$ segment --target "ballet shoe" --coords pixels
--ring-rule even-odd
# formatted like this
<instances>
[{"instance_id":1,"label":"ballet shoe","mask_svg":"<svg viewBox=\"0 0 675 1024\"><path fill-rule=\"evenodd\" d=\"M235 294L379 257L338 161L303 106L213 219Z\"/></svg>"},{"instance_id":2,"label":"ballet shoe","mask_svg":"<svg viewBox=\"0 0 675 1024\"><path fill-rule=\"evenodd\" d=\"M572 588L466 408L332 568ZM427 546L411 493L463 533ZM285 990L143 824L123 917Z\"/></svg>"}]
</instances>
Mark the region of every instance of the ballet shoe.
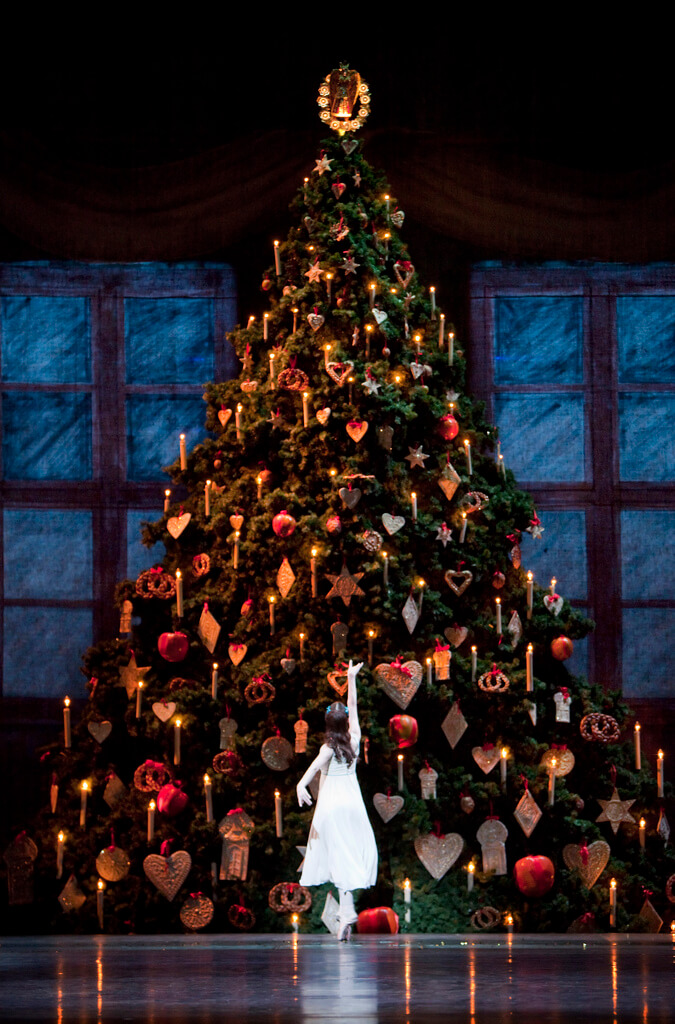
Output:
<instances>
[{"instance_id":1,"label":"ballet shoe","mask_svg":"<svg viewBox=\"0 0 675 1024\"><path fill-rule=\"evenodd\" d=\"M351 941L352 926L358 918L354 917L348 920L342 921L338 918L338 928L337 937L338 941Z\"/></svg>"}]
</instances>

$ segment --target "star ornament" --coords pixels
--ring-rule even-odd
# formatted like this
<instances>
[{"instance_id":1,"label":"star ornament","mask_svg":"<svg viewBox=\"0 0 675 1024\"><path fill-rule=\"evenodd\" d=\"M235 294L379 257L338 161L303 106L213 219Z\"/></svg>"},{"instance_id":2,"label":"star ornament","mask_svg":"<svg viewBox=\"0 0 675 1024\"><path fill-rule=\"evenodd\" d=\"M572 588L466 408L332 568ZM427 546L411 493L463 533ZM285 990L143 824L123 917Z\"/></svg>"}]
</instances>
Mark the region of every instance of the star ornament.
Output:
<instances>
[{"instance_id":1,"label":"star ornament","mask_svg":"<svg viewBox=\"0 0 675 1024\"><path fill-rule=\"evenodd\" d=\"M305 274L308 278L311 283L320 282L322 273L318 260L317 260L310 268Z\"/></svg>"},{"instance_id":2,"label":"star ornament","mask_svg":"<svg viewBox=\"0 0 675 1024\"><path fill-rule=\"evenodd\" d=\"M438 529L436 539L440 541L445 548L452 537L452 530L448 527L445 521Z\"/></svg>"},{"instance_id":3,"label":"star ornament","mask_svg":"<svg viewBox=\"0 0 675 1024\"><path fill-rule=\"evenodd\" d=\"M341 597L346 607L349 606L352 597L365 596L364 592L358 585L358 583L365 573L360 573L350 574L345 564L340 574L336 575L326 574L332 585L332 589L326 594L327 598Z\"/></svg>"},{"instance_id":4,"label":"star ornament","mask_svg":"<svg viewBox=\"0 0 675 1024\"><path fill-rule=\"evenodd\" d=\"M316 160L316 165L314 170L321 176L327 171L330 171L332 160L327 158L325 154L321 156L321 158Z\"/></svg>"},{"instance_id":5,"label":"star ornament","mask_svg":"<svg viewBox=\"0 0 675 1024\"><path fill-rule=\"evenodd\" d=\"M363 387L369 395L376 394L380 390L381 384L373 377L367 377L362 384Z\"/></svg>"},{"instance_id":6,"label":"star ornament","mask_svg":"<svg viewBox=\"0 0 675 1024\"><path fill-rule=\"evenodd\" d=\"M608 821L611 825L614 834L616 834L622 822L635 823L635 818L628 812L635 799L627 800L621 800L619 796L618 791L615 786L610 800L598 800L598 802L603 809L596 821L601 822Z\"/></svg>"},{"instance_id":7,"label":"star ornament","mask_svg":"<svg viewBox=\"0 0 675 1024\"><path fill-rule=\"evenodd\" d=\"M342 265L341 264L341 269L345 271L346 274L356 274L356 271L360 264L356 262L356 261L352 255L346 257Z\"/></svg>"},{"instance_id":8,"label":"star ornament","mask_svg":"<svg viewBox=\"0 0 675 1024\"><path fill-rule=\"evenodd\" d=\"M150 670L151 666L141 667L137 665L135 653L132 653L128 665L119 669L119 673L120 681L118 685L123 686L126 690L128 698L131 699L135 694L138 687L138 683L144 680L145 676Z\"/></svg>"},{"instance_id":9,"label":"star ornament","mask_svg":"<svg viewBox=\"0 0 675 1024\"><path fill-rule=\"evenodd\" d=\"M409 454L405 458L410 464L411 468L418 466L424 468L424 463L427 458L429 458L429 455L423 453L421 444L419 447L415 448L409 446Z\"/></svg>"}]
</instances>

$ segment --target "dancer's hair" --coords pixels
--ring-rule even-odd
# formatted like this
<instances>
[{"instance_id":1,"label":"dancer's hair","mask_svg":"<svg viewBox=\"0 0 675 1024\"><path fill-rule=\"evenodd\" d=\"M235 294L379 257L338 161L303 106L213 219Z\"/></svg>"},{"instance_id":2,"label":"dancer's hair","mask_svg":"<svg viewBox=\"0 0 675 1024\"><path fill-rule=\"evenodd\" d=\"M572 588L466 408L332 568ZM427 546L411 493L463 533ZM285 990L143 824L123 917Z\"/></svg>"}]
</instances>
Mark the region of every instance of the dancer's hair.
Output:
<instances>
[{"instance_id":1,"label":"dancer's hair","mask_svg":"<svg viewBox=\"0 0 675 1024\"><path fill-rule=\"evenodd\" d=\"M327 707L325 719L326 729L324 738L326 743L333 751L338 761L345 761L349 766L354 759L349 728L348 710L342 703L336 702Z\"/></svg>"}]
</instances>

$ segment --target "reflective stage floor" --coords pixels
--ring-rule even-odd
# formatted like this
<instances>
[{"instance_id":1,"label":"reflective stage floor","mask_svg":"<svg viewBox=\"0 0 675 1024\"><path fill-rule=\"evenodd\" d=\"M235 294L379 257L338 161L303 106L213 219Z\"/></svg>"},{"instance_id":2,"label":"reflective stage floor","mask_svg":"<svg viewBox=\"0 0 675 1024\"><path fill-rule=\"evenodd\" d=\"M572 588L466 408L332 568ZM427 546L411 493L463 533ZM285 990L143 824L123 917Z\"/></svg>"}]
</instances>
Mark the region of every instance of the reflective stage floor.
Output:
<instances>
[{"instance_id":1,"label":"reflective stage floor","mask_svg":"<svg viewBox=\"0 0 675 1024\"><path fill-rule=\"evenodd\" d=\"M515 936L511 941L505 936L362 936L340 946L331 936L191 936L6 938L0 940L0 1021L77 1023L139 1021L155 1024L234 1021L309 1024L332 1021L385 1022L443 1022L543 1024L573 1021L659 1022L675 1021L675 944L670 936Z\"/></svg>"}]
</instances>

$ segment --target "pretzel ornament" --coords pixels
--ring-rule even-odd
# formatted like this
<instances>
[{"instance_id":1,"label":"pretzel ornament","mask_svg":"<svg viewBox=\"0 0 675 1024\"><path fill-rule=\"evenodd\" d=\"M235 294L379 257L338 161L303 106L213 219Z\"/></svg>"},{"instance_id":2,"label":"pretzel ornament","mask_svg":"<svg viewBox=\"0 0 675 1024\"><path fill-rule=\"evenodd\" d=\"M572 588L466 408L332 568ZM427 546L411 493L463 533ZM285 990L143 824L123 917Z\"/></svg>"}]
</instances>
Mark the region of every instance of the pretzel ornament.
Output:
<instances>
[{"instance_id":1,"label":"pretzel ornament","mask_svg":"<svg viewBox=\"0 0 675 1024\"><path fill-rule=\"evenodd\" d=\"M172 598L176 593L176 583L175 578L158 566L141 573L136 580L135 589L137 596L147 600L154 598L165 600Z\"/></svg>"},{"instance_id":2,"label":"pretzel ornament","mask_svg":"<svg viewBox=\"0 0 675 1024\"><path fill-rule=\"evenodd\" d=\"M286 882L275 885L270 891L268 900L270 908L279 913L301 913L309 910L312 905L312 899L308 888L294 882Z\"/></svg>"},{"instance_id":3,"label":"pretzel ornament","mask_svg":"<svg viewBox=\"0 0 675 1024\"><path fill-rule=\"evenodd\" d=\"M617 742L620 738L620 728L616 719L609 715L598 713L590 713L582 718L580 725L580 731L581 735L585 740L603 743Z\"/></svg>"}]
</instances>

